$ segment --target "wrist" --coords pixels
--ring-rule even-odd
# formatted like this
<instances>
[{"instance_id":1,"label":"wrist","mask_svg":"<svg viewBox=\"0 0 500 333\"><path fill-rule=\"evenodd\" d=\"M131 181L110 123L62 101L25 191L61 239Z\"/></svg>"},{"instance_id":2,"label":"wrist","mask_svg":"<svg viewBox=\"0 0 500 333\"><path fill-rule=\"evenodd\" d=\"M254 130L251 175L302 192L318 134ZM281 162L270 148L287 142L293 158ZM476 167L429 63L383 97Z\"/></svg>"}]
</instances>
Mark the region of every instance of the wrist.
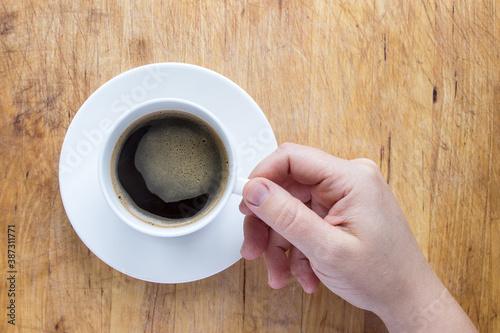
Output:
<instances>
[{"instance_id":1,"label":"wrist","mask_svg":"<svg viewBox=\"0 0 500 333\"><path fill-rule=\"evenodd\" d=\"M447 297L449 294L447 290L425 259L422 258L424 261L414 265L413 270L402 274L401 281L398 288L398 292L385 303L382 304L379 311L375 311L384 322L390 332L419 332L423 322L428 322L426 309L431 309L442 304L442 302L449 301Z\"/></svg>"},{"instance_id":2,"label":"wrist","mask_svg":"<svg viewBox=\"0 0 500 333\"><path fill-rule=\"evenodd\" d=\"M476 328L472 322L460 306L446 288L444 288L439 298L420 311L413 314L408 318L395 326L388 326L389 332L401 332L405 333L416 332L424 332L428 333L437 332L477 332Z\"/></svg>"},{"instance_id":3,"label":"wrist","mask_svg":"<svg viewBox=\"0 0 500 333\"><path fill-rule=\"evenodd\" d=\"M417 332L477 332L476 328L467 315L439 279L429 266L430 272L429 276L418 283L410 283L409 286L412 292L406 293L405 299L394 302L389 311L383 312L380 316L390 332L402 332L406 333Z\"/></svg>"},{"instance_id":4,"label":"wrist","mask_svg":"<svg viewBox=\"0 0 500 333\"><path fill-rule=\"evenodd\" d=\"M411 313L405 318L401 320L401 318L392 318L385 323L390 332L422 332L424 331L429 332L433 323L437 320L447 306L455 301L446 288L443 288L439 296L425 307L421 308L415 308L415 311Z\"/></svg>"}]
</instances>

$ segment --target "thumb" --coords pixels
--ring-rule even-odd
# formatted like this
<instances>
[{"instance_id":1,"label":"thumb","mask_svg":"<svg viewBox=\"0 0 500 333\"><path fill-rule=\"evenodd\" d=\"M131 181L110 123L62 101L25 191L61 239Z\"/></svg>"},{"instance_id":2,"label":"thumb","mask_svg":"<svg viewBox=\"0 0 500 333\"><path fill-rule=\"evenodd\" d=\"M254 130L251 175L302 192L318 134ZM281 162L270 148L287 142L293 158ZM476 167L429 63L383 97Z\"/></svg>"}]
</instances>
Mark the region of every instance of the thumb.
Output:
<instances>
[{"instance_id":1,"label":"thumb","mask_svg":"<svg viewBox=\"0 0 500 333\"><path fill-rule=\"evenodd\" d=\"M253 213L307 256L313 255L317 253L321 244L329 244L325 237L339 231L325 221L303 203L278 185L266 178L252 178L245 186L243 192L243 196L245 204Z\"/></svg>"}]
</instances>

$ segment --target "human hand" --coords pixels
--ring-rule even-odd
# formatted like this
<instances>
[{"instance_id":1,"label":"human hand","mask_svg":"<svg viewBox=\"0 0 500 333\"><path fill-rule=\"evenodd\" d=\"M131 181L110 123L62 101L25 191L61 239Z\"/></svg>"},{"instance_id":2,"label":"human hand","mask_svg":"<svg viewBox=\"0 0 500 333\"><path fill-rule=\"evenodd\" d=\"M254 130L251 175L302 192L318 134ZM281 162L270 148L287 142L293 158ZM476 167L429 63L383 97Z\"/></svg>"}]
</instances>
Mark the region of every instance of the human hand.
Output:
<instances>
[{"instance_id":1,"label":"human hand","mask_svg":"<svg viewBox=\"0 0 500 333\"><path fill-rule=\"evenodd\" d=\"M255 168L243 192L243 200L239 210L245 215L244 230L245 237L241 252L245 259L255 259L263 253L269 273L269 285L277 289L283 287L293 273L307 293L316 291L320 281L333 292L356 306L373 311L381 317L389 328L399 330L409 327L408 321L442 298L449 300L449 294L424 257L397 201L375 163L365 159L348 161L334 157L317 149L293 144L284 144ZM456 316L462 310L455 301L453 306L448 306Z\"/></svg>"}]
</instances>

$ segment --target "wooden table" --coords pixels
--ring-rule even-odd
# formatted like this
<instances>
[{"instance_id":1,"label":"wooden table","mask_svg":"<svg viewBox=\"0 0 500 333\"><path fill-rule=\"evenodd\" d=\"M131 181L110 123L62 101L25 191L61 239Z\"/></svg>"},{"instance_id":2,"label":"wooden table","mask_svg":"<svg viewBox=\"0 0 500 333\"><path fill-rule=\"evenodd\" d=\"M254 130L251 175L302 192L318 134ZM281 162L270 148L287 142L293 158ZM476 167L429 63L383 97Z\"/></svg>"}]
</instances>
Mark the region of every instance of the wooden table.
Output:
<instances>
[{"instance_id":1,"label":"wooden table","mask_svg":"<svg viewBox=\"0 0 500 333\"><path fill-rule=\"evenodd\" d=\"M323 287L312 295L304 294L295 279L279 292L268 288L264 260L242 261L210 278L192 283L171 285L142 282L114 270L97 258L76 235L63 209L58 185L58 159L65 132L82 103L102 84L125 70L148 63L175 61L201 65L225 75L246 90L262 108L273 127L279 143L290 141L313 146L344 158L367 157L377 162L404 210L421 247L436 272L482 332L500 332L500 25L497 1L372 1L358 4L330 1L131 1L102 0L89 3L64 0L3 0L0 6L0 140L1 214L0 331L30 332L150 332L243 332L386 331L378 317L348 304ZM9 297L8 225L15 225L15 297ZM7 323L11 298L15 300L15 327Z\"/></svg>"}]
</instances>

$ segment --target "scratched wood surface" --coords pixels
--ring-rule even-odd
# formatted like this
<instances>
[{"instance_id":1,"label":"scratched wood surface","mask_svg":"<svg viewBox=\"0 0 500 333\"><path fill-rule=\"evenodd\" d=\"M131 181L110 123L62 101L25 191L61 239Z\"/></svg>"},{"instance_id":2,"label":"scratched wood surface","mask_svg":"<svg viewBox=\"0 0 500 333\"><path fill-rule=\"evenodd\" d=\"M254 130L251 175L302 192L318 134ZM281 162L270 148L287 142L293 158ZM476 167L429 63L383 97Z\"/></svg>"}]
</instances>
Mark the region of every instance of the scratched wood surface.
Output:
<instances>
[{"instance_id":1,"label":"scratched wood surface","mask_svg":"<svg viewBox=\"0 0 500 333\"><path fill-rule=\"evenodd\" d=\"M186 62L204 66L228 77L248 92L262 108L274 129L279 142L291 141L314 146L344 158L368 157L377 162L403 208L422 249L441 279L482 332L500 332L500 129L500 58L498 1L373 1L351 4L338 1L138 1L2 0L0 7L0 210L1 214L0 263L0 331L39 332L150 332L237 332L241 331L290 332L382 332L386 329L377 316L351 306L322 287L314 295L305 295L294 280L277 292L269 289L264 261L240 262L221 273L199 282L175 285L147 283L126 276L107 266L88 250L71 227L62 205L58 182L58 159L65 132L78 109L96 88L121 72L143 64L168 61ZM8 325L7 225L15 224L16 246L16 326Z\"/></svg>"}]
</instances>

